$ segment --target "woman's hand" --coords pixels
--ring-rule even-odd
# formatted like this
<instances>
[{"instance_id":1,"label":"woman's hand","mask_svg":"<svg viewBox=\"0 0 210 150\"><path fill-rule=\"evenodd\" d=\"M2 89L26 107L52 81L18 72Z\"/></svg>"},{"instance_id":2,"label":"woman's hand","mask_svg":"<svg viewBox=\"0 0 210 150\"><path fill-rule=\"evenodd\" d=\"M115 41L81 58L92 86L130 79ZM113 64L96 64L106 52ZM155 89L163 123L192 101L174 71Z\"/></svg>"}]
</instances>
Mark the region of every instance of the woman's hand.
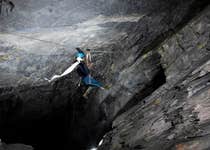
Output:
<instances>
[{"instance_id":1,"label":"woman's hand","mask_svg":"<svg viewBox=\"0 0 210 150\"><path fill-rule=\"evenodd\" d=\"M59 76L61 75L55 75L48 81L51 82L56 79L61 77Z\"/></svg>"},{"instance_id":2,"label":"woman's hand","mask_svg":"<svg viewBox=\"0 0 210 150\"><path fill-rule=\"evenodd\" d=\"M43 78L49 82L51 82L56 79L60 77L60 75L54 75L51 79Z\"/></svg>"}]
</instances>

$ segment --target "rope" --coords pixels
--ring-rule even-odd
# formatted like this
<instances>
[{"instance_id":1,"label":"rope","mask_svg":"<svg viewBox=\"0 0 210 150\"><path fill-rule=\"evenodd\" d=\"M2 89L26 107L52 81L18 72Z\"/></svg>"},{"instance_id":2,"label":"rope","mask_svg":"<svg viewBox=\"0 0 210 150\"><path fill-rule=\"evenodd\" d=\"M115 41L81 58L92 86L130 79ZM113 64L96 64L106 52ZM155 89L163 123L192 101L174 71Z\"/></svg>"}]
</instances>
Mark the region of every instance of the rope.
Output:
<instances>
[{"instance_id":1,"label":"rope","mask_svg":"<svg viewBox=\"0 0 210 150\"><path fill-rule=\"evenodd\" d=\"M24 38L37 41L45 43L52 44L58 46L62 46L60 47L66 48L66 45L61 44L56 42L45 40L40 39L36 38L23 35L21 35L14 33L6 31L4 31L2 32L1 30L0 34L9 34L15 36Z\"/></svg>"},{"instance_id":2,"label":"rope","mask_svg":"<svg viewBox=\"0 0 210 150\"><path fill-rule=\"evenodd\" d=\"M40 39L29 36L26 36L22 34L21 35L19 34L13 33L15 32L1 31L0 34L7 34L15 36L24 38L32 40L41 42L46 43L53 45L58 46L62 48L64 50L68 48L67 46L56 42L45 40ZM102 55L106 53L109 54L110 52L110 54L114 52L106 51L99 51L95 50L91 52L94 53L97 55ZM20 50L24 50L25 49L21 49L16 46L15 47L15 48ZM101 54L96 54L99 53Z\"/></svg>"}]
</instances>

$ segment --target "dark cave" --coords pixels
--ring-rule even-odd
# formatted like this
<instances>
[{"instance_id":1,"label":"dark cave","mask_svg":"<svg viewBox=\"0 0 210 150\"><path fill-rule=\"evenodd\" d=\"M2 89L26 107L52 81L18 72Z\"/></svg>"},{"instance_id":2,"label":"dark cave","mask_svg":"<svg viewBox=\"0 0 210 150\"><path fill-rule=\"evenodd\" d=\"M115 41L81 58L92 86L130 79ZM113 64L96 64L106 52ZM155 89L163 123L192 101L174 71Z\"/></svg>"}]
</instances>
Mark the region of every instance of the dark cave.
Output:
<instances>
[{"instance_id":1,"label":"dark cave","mask_svg":"<svg viewBox=\"0 0 210 150\"><path fill-rule=\"evenodd\" d=\"M4 142L9 143L24 143L32 146L36 149L38 150L55 149L64 149L62 150L68 149L67 146L67 136L65 122L66 124L65 112L57 112L50 114L51 115L36 120L30 120L30 118L24 120L20 120L13 122L8 122L1 126L1 138L4 139Z\"/></svg>"},{"instance_id":2,"label":"dark cave","mask_svg":"<svg viewBox=\"0 0 210 150\"><path fill-rule=\"evenodd\" d=\"M40 117L39 115L42 114L42 110L38 110L41 112L31 112L27 114L22 117L17 117L23 107L23 103L21 103L21 99L13 95L5 98L0 104L2 108L1 111L1 118L0 131L1 137L5 143L23 143L31 146L38 150L51 149L60 149L65 150L69 148L79 150L89 149L93 147L97 147L98 142L102 139L103 135L111 129L111 123L106 120L106 115L102 109L96 101L97 100L89 100L85 99L80 95L73 93L77 95L70 95L75 99L69 99L66 104L66 105L56 109L53 105L53 100L49 100L50 107L51 111L47 114ZM24 93L28 90L32 92L37 91L41 87L33 87L29 89L24 87L18 90ZM84 92L86 88L83 86L79 88L78 87L76 92ZM60 86L59 83L56 83L53 88L55 91ZM2 93L6 93L6 90L11 90L11 88L2 90ZM101 125L98 123L103 122ZM8 100L12 98L12 101ZM63 99L57 99L60 101Z\"/></svg>"}]
</instances>

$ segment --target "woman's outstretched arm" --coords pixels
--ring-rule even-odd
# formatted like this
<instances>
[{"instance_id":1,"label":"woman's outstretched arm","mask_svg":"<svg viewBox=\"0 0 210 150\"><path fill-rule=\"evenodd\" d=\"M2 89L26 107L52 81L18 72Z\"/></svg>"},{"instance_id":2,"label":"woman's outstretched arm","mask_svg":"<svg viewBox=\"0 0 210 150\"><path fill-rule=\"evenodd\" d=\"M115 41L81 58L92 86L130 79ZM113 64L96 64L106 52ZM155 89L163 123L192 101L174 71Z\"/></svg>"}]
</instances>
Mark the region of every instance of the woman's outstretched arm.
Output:
<instances>
[{"instance_id":1,"label":"woman's outstretched arm","mask_svg":"<svg viewBox=\"0 0 210 150\"><path fill-rule=\"evenodd\" d=\"M80 62L78 61L73 64L68 68L60 75L55 75L50 79L45 78L45 80L49 81L47 82L52 82L54 80L62 77L70 73L78 66Z\"/></svg>"}]
</instances>

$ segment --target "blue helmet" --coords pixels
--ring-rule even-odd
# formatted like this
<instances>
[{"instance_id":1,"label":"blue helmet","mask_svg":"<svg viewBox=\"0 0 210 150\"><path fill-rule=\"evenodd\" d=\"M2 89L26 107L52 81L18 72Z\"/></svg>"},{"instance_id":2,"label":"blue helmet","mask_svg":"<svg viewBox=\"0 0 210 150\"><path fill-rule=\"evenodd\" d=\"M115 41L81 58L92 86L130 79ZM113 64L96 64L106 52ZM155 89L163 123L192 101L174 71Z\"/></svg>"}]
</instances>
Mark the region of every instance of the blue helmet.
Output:
<instances>
[{"instance_id":1,"label":"blue helmet","mask_svg":"<svg viewBox=\"0 0 210 150\"><path fill-rule=\"evenodd\" d=\"M77 52L76 55L76 57L83 58L85 57L85 54L82 52Z\"/></svg>"}]
</instances>

